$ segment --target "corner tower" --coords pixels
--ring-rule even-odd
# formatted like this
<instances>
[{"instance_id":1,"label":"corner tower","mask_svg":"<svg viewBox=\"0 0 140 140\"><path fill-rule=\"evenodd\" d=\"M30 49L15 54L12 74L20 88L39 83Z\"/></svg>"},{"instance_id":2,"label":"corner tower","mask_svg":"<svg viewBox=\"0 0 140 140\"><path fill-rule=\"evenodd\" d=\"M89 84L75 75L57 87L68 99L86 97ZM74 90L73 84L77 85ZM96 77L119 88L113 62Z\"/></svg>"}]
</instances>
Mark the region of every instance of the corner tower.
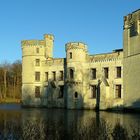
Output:
<instances>
[{"instance_id":1,"label":"corner tower","mask_svg":"<svg viewBox=\"0 0 140 140\"><path fill-rule=\"evenodd\" d=\"M124 79L124 106L127 108L140 108L140 10L138 10L124 17L124 30L123 32L124 36L123 40L124 56L123 64L124 64L124 71L123 75Z\"/></svg>"},{"instance_id":2,"label":"corner tower","mask_svg":"<svg viewBox=\"0 0 140 140\"><path fill-rule=\"evenodd\" d=\"M43 94L43 90L44 70L44 62L48 59L52 59L53 55L53 43L54 39L53 35L47 34L44 35L44 40L24 40L21 42L22 52L22 101L23 105L34 106L39 106L41 103L41 98Z\"/></svg>"}]
</instances>

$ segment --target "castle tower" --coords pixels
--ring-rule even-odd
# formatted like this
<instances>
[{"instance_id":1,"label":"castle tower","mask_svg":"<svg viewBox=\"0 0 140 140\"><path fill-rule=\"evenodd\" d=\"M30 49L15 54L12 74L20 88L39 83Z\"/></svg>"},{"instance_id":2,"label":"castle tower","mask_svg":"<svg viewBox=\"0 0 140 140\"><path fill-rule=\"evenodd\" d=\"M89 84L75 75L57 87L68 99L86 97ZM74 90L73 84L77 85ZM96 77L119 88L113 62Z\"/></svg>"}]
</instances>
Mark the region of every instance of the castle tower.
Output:
<instances>
[{"instance_id":1,"label":"castle tower","mask_svg":"<svg viewBox=\"0 0 140 140\"><path fill-rule=\"evenodd\" d=\"M84 80L85 66L87 54L87 48L85 44L81 43L77 43L73 42L75 43L67 43L66 46L66 62L67 66L66 69L67 73L66 77L67 89L66 93L67 97L67 108L82 108L83 106L84 98L83 100L84 90Z\"/></svg>"},{"instance_id":2,"label":"castle tower","mask_svg":"<svg viewBox=\"0 0 140 140\"><path fill-rule=\"evenodd\" d=\"M50 34L45 34L44 37L45 51L45 55L47 59L52 58L53 58L53 48L54 36Z\"/></svg>"},{"instance_id":3,"label":"castle tower","mask_svg":"<svg viewBox=\"0 0 140 140\"><path fill-rule=\"evenodd\" d=\"M124 71L123 75L124 79L124 105L125 107L136 108L140 107L140 10L138 10L124 17L124 37L123 42L124 54L124 58L123 62L124 66Z\"/></svg>"},{"instance_id":4,"label":"castle tower","mask_svg":"<svg viewBox=\"0 0 140 140\"><path fill-rule=\"evenodd\" d=\"M43 86L44 72L44 68L43 66L46 59L49 59L53 57L53 35L49 35L45 34L44 36L44 40L24 40L21 42L22 50L22 99L23 105L40 105L41 103L41 97L43 94Z\"/></svg>"}]
</instances>

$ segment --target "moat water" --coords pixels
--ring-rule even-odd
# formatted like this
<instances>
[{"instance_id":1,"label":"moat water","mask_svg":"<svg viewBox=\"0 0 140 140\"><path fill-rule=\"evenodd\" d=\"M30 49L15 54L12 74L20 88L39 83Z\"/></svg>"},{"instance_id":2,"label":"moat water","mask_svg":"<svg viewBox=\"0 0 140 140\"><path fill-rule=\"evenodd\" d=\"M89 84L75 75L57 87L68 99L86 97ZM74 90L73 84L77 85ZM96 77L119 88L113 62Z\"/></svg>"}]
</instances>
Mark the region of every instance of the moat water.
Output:
<instances>
[{"instance_id":1,"label":"moat water","mask_svg":"<svg viewBox=\"0 0 140 140\"><path fill-rule=\"evenodd\" d=\"M113 113L111 112L96 112L92 110L76 110L54 109L24 109L19 106L21 105L8 104L10 105L0 105L0 140L57 140L73 140L71 139L80 140L92 140L90 139L101 140L112 139L117 140L140 139L140 114L132 113L134 114L127 113L123 114L118 112Z\"/></svg>"}]
</instances>

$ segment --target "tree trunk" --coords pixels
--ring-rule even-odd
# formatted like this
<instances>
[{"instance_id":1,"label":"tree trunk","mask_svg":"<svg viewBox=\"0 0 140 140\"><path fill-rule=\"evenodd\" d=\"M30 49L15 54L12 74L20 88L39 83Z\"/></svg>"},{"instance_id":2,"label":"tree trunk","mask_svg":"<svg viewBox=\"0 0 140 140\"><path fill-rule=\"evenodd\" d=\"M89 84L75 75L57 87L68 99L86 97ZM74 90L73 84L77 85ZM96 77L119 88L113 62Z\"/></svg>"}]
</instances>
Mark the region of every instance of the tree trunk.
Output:
<instances>
[{"instance_id":1,"label":"tree trunk","mask_svg":"<svg viewBox=\"0 0 140 140\"><path fill-rule=\"evenodd\" d=\"M7 86L7 79L6 81L7 74L7 70L4 70L4 98L6 98Z\"/></svg>"}]
</instances>

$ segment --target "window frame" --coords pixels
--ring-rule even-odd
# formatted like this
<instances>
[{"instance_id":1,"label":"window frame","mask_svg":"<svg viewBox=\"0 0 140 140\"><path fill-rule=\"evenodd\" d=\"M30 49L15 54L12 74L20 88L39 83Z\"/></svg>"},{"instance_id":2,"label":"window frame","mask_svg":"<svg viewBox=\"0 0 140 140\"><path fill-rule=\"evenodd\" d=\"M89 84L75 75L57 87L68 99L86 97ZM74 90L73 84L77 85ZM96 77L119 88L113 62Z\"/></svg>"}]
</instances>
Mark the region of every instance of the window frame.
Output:
<instances>
[{"instance_id":1,"label":"window frame","mask_svg":"<svg viewBox=\"0 0 140 140\"><path fill-rule=\"evenodd\" d=\"M59 87L60 89L58 98L63 98L64 96L64 85L60 85Z\"/></svg>"},{"instance_id":2,"label":"window frame","mask_svg":"<svg viewBox=\"0 0 140 140\"><path fill-rule=\"evenodd\" d=\"M109 67L104 67L104 77L107 79L109 79Z\"/></svg>"},{"instance_id":3,"label":"window frame","mask_svg":"<svg viewBox=\"0 0 140 140\"><path fill-rule=\"evenodd\" d=\"M49 79L49 72L45 72L45 81L47 82Z\"/></svg>"},{"instance_id":4,"label":"window frame","mask_svg":"<svg viewBox=\"0 0 140 140\"><path fill-rule=\"evenodd\" d=\"M90 98L92 99L96 99L97 97L97 85L90 85Z\"/></svg>"},{"instance_id":5,"label":"window frame","mask_svg":"<svg viewBox=\"0 0 140 140\"><path fill-rule=\"evenodd\" d=\"M122 97L122 85L120 84L116 84L115 87L115 98L117 99L121 99Z\"/></svg>"},{"instance_id":6,"label":"window frame","mask_svg":"<svg viewBox=\"0 0 140 140\"><path fill-rule=\"evenodd\" d=\"M35 66L40 66L40 59L35 59Z\"/></svg>"},{"instance_id":7,"label":"window frame","mask_svg":"<svg viewBox=\"0 0 140 140\"><path fill-rule=\"evenodd\" d=\"M38 82L40 81L40 73L41 72L37 71L35 73L35 81Z\"/></svg>"},{"instance_id":8,"label":"window frame","mask_svg":"<svg viewBox=\"0 0 140 140\"><path fill-rule=\"evenodd\" d=\"M56 81L56 71L52 71L52 80L55 81Z\"/></svg>"},{"instance_id":9,"label":"window frame","mask_svg":"<svg viewBox=\"0 0 140 140\"><path fill-rule=\"evenodd\" d=\"M71 80L74 79L74 71L71 67L69 71L69 76Z\"/></svg>"},{"instance_id":10,"label":"window frame","mask_svg":"<svg viewBox=\"0 0 140 140\"><path fill-rule=\"evenodd\" d=\"M59 70L59 75L60 73L59 77L59 81L63 81L64 79L64 73L62 69L60 72Z\"/></svg>"},{"instance_id":11,"label":"window frame","mask_svg":"<svg viewBox=\"0 0 140 140\"><path fill-rule=\"evenodd\" d=\"M78 99L79 95L78 97L78 92L76 92L78 91L74 92L74 99Z\"/></svg>"},{"instance_id":12,"label":"window frame","mask_svg":"<svg viewBox=\"0 0 140 140\"><path fill-rule=\"evenodd\" d=\"M116 78L121 78L122 76L122 71L121 66L117 66L116 69Z\"/></svg>"},{"instance_id":13,"label":"window frame","mask_svg":"<svg viewBox=\"0 0 140 140\"><path fill-rule=\"evenodd\" d=\"M36 48L36 53L39 54L39 47Z\"/></svg>"},{"instance_id":14,"label":"window frame","mask_svg":"<svg viewBox=\"0 0 140 140\"><path fill-rule=\"evenodd\" d=\"M72 52L69 52L69 59L72 59Z\"/></svg>"},{"instance_id":15,"label":"window frame","mask_svg":"<svg viewBox=\"0 0 140 140\"><path fill-rule=\"evenodd\" d=\"M91 74L90 73L91 78L89 79L93 80L97 79L97 72L96 68L91 68L90 72Z\"/></svg>"},{"instance_id":16,"label":"window frame","mask_svg":"<svg viewBox=\"0 0 140 140\"><path fill-rule=\"evenodd\" d=\"M35 86L35 98L40 98L40 92L41 94L40 90L40 86Z\"/></svg>"}]
</instances>

